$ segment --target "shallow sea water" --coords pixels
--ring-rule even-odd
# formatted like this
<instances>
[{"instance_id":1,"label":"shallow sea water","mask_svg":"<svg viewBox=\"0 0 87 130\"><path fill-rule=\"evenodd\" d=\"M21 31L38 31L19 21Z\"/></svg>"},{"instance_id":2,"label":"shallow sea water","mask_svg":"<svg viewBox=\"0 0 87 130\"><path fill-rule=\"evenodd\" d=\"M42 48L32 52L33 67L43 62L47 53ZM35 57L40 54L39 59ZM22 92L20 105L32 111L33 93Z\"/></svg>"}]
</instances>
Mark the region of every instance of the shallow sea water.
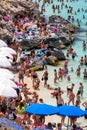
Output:
<instances>
[{"instance_id":1,"label":"shallow sea water","mask_svg":"<svg viewBox=\"0 0 87 130\"><path fill-rule=\"evenodd\" d=\"M54 14L52 8L52 3L48 4L47 2L45 5L45 10L46 10L44 14L47 20L48 20L49 16L54 15L59 15L66 19L69 17L67 16L72 16L70 17L74 16L75 21L74 24L77 25L76 21L77 17L80 21L81 19L81 27L84 28L86 27L87 28L87 26L85 26L85 24L87 20L87 1L85 0L72 0L72 3L71 1L70 3L71 0L68 0L69 1L67 2L66 2L67 0L65 0L64 1L64 5L62 9L60 9L60 13L58 13L57 9ZM58 0L53 0L53 4L56 5L60 5L61 8L61 2L58 2ZM67 13L67 9L68 9L69 9L70 6L74 8L73 9L72 14L68 13ZM43 4L43 0L40 0L39 4L40 4L39 10L40 9L41 11L41 7ZM66 3L68 5L68 8L66 9L65 7ZM80 9L80 12L77 12L78 8ZM85 15L85 19L83 19L83 15ZM35 3L35 1L38 2L38 0L33 0ZM84 11L82 11L83 8ZM85 11L86 9L86 13ZM76 11L76 15L75 13Z\"/></svg>"}]
</instances>

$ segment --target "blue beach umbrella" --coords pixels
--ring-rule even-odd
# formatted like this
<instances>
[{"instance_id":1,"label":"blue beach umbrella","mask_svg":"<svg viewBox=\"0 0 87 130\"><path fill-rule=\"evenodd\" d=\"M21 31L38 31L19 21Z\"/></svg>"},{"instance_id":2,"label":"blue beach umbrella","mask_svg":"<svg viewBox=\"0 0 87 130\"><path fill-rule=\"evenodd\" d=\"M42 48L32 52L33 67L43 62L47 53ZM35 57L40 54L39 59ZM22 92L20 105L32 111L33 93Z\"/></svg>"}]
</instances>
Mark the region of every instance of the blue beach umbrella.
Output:
<instances>
[{"instance_id":1,"label":"blue beach umbrella","mask_svg":"<svg viewBox=\"0 0 87 130\"><path fill-rule=\"evenodd\" d=\"M85 114L87 117L87 110L85 110Z\"/></svg>"},{"instance_id":2,"label":"blue beach umbrella","mask_svg":"<svg viewBox=\"0 0 87 130\"><path fill-rule=\"evenodd\" d=\"M85 111L80 108L76 106L66 105L62 105L64 106L60 106L58 109L58 115L62 116L66 116L64 117L69 116L67 117L73 118L77 118L81 117L85 115ZM67 130L68 130L69 126L69 118L68 119L68 123L66 127L67 127Z\"/></svg>"},{"instance_id":3,"label":"blue beach umbrella","mask_svg":"<svg viewBox=\"0 0 87 130\"><path fill-rule=\"evenodd\" d=\"M26 112L30 114L41 115L45 116L49 115L53 115L57 113L58 109L57 111L57 107L51 105L45 104L34 104L30 106L29 105L26 109Z\"/></svg>"},{"instance_id":4,"label":"blue beach umbrella","mask_svg":"<svg viewBox=\"0 0 87 130\"><path fill-rule=\"evenodd\" d=\"M58 114L62 116L75 117L79 117L84 116L85 112L85 111L80 108L76 106L66 105L59 107L58 112Z\"/></svg>"},{"instance_id":5,"label":"blue beach umbrella","mask_svg":"<svg viewBox=\"0 0 87 130\"><path fill-rule=\"evenodd\" d=\"M24 127L21 126L16 123L15 123L12 121L6 118L0 118L0 125L3 126L7 128L11 127L16 130L24 130Z\"/></svg>"}]
</instances>

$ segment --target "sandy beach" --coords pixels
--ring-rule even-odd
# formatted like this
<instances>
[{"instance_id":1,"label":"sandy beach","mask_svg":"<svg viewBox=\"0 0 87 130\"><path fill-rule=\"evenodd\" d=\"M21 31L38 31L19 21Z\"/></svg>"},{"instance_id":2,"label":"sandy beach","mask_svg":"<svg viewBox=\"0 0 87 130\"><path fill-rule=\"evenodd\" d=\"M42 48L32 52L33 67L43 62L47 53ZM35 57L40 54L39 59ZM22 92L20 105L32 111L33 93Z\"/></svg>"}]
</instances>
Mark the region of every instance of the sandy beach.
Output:
<instances>
[{"instance_id":1,"label":"sandy beach","mask_svg":"<svg viewBox=\"0 0 87 130\"><path fill-rule=\"evenodd\" d=\"M44 88L43 81L41 79L42 77L42 75L45 70L41 71L37 71L38 75L40 79L41 80L40 84L40 86L39 90L37 90L33 89L32 84L32 82L31 77L29 77L25 76L24 81L26 84L27 82L27 87L31 89L30 90L31 92L36 91L38 94L40 99L41 98L42 98L44 102L44 103L52 105L57 106L56 103L57 105L56 100L57 99L50 94L50 93L54 91L55 90L48 90L45 86ZM55 88L61 87L62 89L63 90L64 90L63 98L65 103L69 102L68 101L68 97L66 95L66 86L68 85L63 83L63 81L58 81L58 84L54 84L53 81L53 73L52 69L56 67L50 66L48 66L48 69L47 69L49 73L49 77L50 77L48 81L48 84L52 85ZM56 123L56 124L61 122L61 116L55 115L51 115L53 116L45 116L45 124L49 123L47 122L55 123ZM78 118L76 122L77 126L79 126L83 127L87 125L87 120L84 119L84 117L79 117L81 118ZM68 128L66 127L68 122L68 116L67 118L66 116L65 121L62 127L63 127L63 130L65 130ZM18 82L18 74L17 75L16 73L15 78ZM61 67L59 66L63 65L63 63L59 63L61 64L57 67ZM84 130L87 130L87 128L84 128ZM84 99L84 97L82 100L83 103ZM85 109L82 107L82 106L81 104L81 108ZM73 83L71 82L69 83L68 84L69 84ZM31 96L32 95L28 96L31 97Z\"/></svg>"}]
</instances>

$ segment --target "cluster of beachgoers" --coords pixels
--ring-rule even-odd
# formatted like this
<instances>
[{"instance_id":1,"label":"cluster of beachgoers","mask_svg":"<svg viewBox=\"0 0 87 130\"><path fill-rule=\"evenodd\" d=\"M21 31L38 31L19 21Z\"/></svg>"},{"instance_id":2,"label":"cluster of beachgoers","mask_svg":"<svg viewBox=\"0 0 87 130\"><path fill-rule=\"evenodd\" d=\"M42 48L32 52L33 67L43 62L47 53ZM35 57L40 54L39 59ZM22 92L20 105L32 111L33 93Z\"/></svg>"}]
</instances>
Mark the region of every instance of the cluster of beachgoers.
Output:
<instances>
[{"instance_id":1,"label":"cluster of beachgoers","mask_svg":"<svg viewBox=\"0 0 87 130\"><path fill-rule=\"evenodd\" d=\"M70 21L74 24L80 27L82 22L84 22L81 20L86 18L85 12L86 14L87 10L86 8L81 8L79 7L75 9L74 10L73 3L78 2L80 1L78 0L73 0L69 1L69 0L64 1L60 1L56 0L54 4L54 1L52 0L45 0L42 5L41 8L41 10L43 13L47 11L46 8L46 6L51 5L52 5L51 9L54 15L55 13L59 15L60 15L63 9L64 11L64 8L66 13L67 11L68 17L66 19ZM84 14L82 15L82 19L81 19L78 17L76 16L80 15L80 13ZM84 24L87 25L87 22L86 19ZM58 4L56 3L59 2ZM40 0L39 2L41 2ZM85 2L86 4L86 1ZM72 4L69 4L70 3Z\"/></svg>"},{"instance_id":2,"label":"cluster of beachgoers","mask_svg":"<svg viewBox=\"0 0 87 130\"><path fill-rule=\"evenodd\" d=\"M7 13L2 18L6 24L7 26L9 22L10 24L9 28L5 26L1 22L0 27L2 30L6 28L8 32L12 34L13 38L12 37L13 42L8 39L4 39L7 44L6 48L8 46L15 50L16 54L7 54L5 55L7 59L10 59L12 55L12 60L10 61L11 65L7 66L0 65L1 67L0 69L4 68L10 70L15 76L11 79L15 84L17 86L15 89L16 93L16 97L13 96L9 98L5 98L7 97L1 95L0 98L0 118L5 118L1 120L0 121L0 125L1 129L14 129L19 130L17 129L23 130L21 129L28 130L63 130L65 129L64 125L66 121L64 116L57 116L61 118L61 119L57 118L57 124L54 123L50 121L46 122L46 117L44 116L40 116L33 114L33 115L26 112L26 110L27 106L38 103L40 104L49 102L58 107L65 105L73 105L79 107L83 106L86 111L87 107L87 101L81 102L84 100L82 100L84 93L85 89L84 88L84 83L80 82L79 83L79 87L78 85L77 91L74 92L74 87L75 89L76 84L72 83L72 79L71 77L72 73L75 73L77 79L79 77L83 74L83 80L87 81L87 69L83 66L87 66L87 55L82 56L78 62L78 66L76 70L72 65L71 69L69 66L69 62L72 60L74 62L78 54L77 54L76 50L74 50L72 43L68 44L67 50L63 60L62 65L57 68L58 67L51 68L52 70L50 70L50 67L48 64L47 59L50 55L51 56L53 51L58 51L63 50L61 48L65 47L63 41L59 38L63 36L67 39L68 42L72 36L72 34L75 30L75 26L70 23L71 18L69 16L68 20L65 20L61 17L57 17L56 15L56 19L52 19L53 22L51 24L46 21L45 16L39 17L40 14L38 14L38 20L36 15L31 11L31 13L26 16L25 15L20 13L21 14L14 15L11 19L11 24L10 22L10 18ZM29 51L25 50L25 46L24 48L21 43L24 39L27 39L30 43L28 44L33 44L32 42L34 38L36 38L37 36L40 40L39 47L34 46L32 50L31 51L27 44L27 49L29 49ZM77 124L76 124L78 120L77 118L70 118L70 125L72 130L81 130L85 129L86 125L82 128L81 127L77 128ZM53 48L49 46L49 45L46 41L47 38L58 38L58 46ZM41 15L46 11L45 6L46 3L52 4L54 2L51 0L52 1L44 0L41 12L40 11ZM36 67L32 67L34 63L39 62L40 59L40 63L42 66L42 71L37 71ZM64 81L62 80L67 80L68 84L70 84L63 89L60 84ZM82 41L82 49L85 53L87 49L86 45L86 41ZM5 123L9 121L5 119L7 118L15 123L11 125L11 121L7 127ZM58 13L60 13L60 7L56 6L55 8L53 4L53 10L58 9ZM59 0L61 1L57 1L62 3L61 8L61 10L64 5L64 0ZM38 0L38 2L35 2L36 7L39 7L39 3L40 1ZM68 13L73 13L73 11L71 7L70 9ZM81 70L82 67L84 67L84 71L82 73ZM16 122L20 126L15 127ZM87 120L87 116L85 115L84 119ZM81 21L77 21L79 26ZM4 42L0 49L4 47ZM45 93L47 93L46 96L48 97L44 97ZM18 6L18 1L16 4L15 6ZM2 40L0 41L1 43L3 39L4 40L1 35ZM12 128L8 128L9 126L14 127ZM68 8L67 7L68 3L66 6L66 10ZM37 47L38 48L40 49L36 51ZM54 72L50 74L50 71ZM27 2L33 2L31 1L33 0L29 1ZM74 19L72 21L74 24ZM85 15L83 18L85 19ZM79 9L78 12L80 12ZM7 2L9 1L4 1ZM50 80L51 82L48 81ZM52 118L51 116L50 119Z\"/></svg>"}]
</instances>

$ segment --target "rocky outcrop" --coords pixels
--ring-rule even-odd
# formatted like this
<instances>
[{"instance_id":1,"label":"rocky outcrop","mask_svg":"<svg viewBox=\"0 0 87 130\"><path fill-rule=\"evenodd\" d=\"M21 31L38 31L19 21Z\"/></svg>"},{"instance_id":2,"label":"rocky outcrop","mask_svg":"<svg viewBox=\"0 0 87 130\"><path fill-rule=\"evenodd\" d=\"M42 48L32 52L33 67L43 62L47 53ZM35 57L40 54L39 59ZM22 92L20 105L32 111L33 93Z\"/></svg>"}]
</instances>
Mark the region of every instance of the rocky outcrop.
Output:
<instances>
[{"instance_id":1,"label":"rocky outcrop","mask_svg":"<svg viewBox=\"0 0 87 130\"><path fill-rule=\"evenodd\" d=\"M66 20L60 16L54 15L53 15L49 17L49 23L53 23L62 24L59 26L62 30L63 28L64 33L65 32L68 30L73 33L74 31L75 33L75 26L72 24L67 20ZM61 25L62 25L62 26L61 27Z\"/></svg>"},{"instance_id":2,"label":"rocky outcrop","mask_svg":"<svg viewBox=\"0 0 87 130\"><path fill-rule=\"evenodd\" d=\"M43 69L42 61L43 57L47 57L46 58L47 65L51 65L55 66L59 64L57 63L62 60L65 60L66 59L64 53L63 54L62 50L55 50L55 47L53 51L51 51L51 55L47 56L46 53L40 58L38 58L40 59L35 61L31 64L31 68L37 69L40 68L38 69Z\"/></svg>"},{"instance_id":3,"label":"rocky outcrop","mask_svg":"<svg viewBox=\"0 0 87 130\"><path fill-rule=\"evenodd\" d=\"M40 45L43 40L45 42L43 43L48 43L49 48L58 48L63 49L67 47L67 46L71 44L74 39L73 35L70 39L67 39L67 38L63 36L57 37L52 37L46 38L48 37L43 37L39 36L41 37L36 37L31 41L27 39L23 39L21 43L23 49L31 50L32 49L40 49Z\"/></svg>"},{"instance_id":4,"label":"rocky outcrop","mask_svg":"<svg viewBox=\"0 0 87 130\"><path fill-rule=\"evenodd\" d=\"M9 32L7 29L0 29L0 39L4 39L4 41L8 41L6 40L12 41L13 35L10 33Z\"/></svg>"},{"instance_id":5,"label":"rocky outcrop","mask_svg":"<svg viewBox=\"0 0 87 130\"><path fill-rule=\"evenodd\" d=\"M62 53L62 48L66 48L66 46L70 45L74 39L73 35L72 35L75 30L75 28L71 23L59 16L56 16L54 15L49 18L49 22L45 25L47 29L46 32L44 32L42 27L43 21L43 17L40 16L40 12L37 7L39 5L37 5L32 2L24 0L4 0L6 1L1 0L0 7L0 37L1 39L6 41L9 45L11 42L16 40L17 42L19 41L23 50L29 50L40 49L41 47L41 43L43 42L46 44L48 44L48 47L51 51L51 55L49 56L48 57L45 52L45 56L47 57L47 64L53 65L57 65L59 60L65 60L65 57L63 51ZM29 23L36 25L36 27L37 35L31 31L31 35L30 32L31 27L30 25L27 31L26 27L24 28L25 21L24 19L27 18ZM42 59L38 60L40 61L34 61L30 67L33 69L38 70L43 69L42 63ZM55 29L56 26L54 25L58 25L56 29L59 29L59 31L57 30L58 35L57 36L54 28L52 31L52 24ZM21 24L22 21L20 20L21 22L19 22L19 19L22 19L23 21L23 23ZM6 16L7 17L7 21L3 18ZM42 21L38 21L38 19L40 20ZM14 42L13 42L14 44L16 43ZM32 22L29 21L31 20ZM34 21L35 19L35 23ZM35 31L34 29L33 31ZM18 16L20 17L17 17Z\"/></svg>"},{"instance_id":6,"label":"rocky outcrop","mask_svg":"<svg viewBox=\"0 0 87 130\"><path fill-rule=\"evenodd\" d=\"M15 0L9 0L5 1L1 0L0 7L1 5L0 12L2 12L2 15L6 15L7 14L13 16L11 15L20 14L23 12L24 13L28 13L32 10L34 10L35 6L32 2L29 1L29 2L25 0L20 0L22 1L18 0L13 1Z\"/></svg>"},{"instance_id":7,"label":"rocky outcrop","mask_svg":"<svg viewBox=\"0 0 87 130\"><path fill-rule=\"evenodd\" d=\"M35 64L35 65L30 67L30 69L35 71L42 70L44 69L42 65L40 64Z\"/></svg>"},{"instance_id":8,"label":"rocky outcrop","mask_svg":"<svg viewBox=\"0 0 87 130\"><path fill-rule=\"evenodd\" d=\"M35 38L31 41L27 39L23 39L21 43L22 48L25 49L29 50L34 49L40 49L40 44L42 40L42 38L41 40L38 36L37 38Z\"/></svg>"},{"instance_id":9,"label":"rocky outcrop","mask_svg":"<svg viewBox=\"0 0 87 130\"><path fill-rule=\"evenodd\" d=\"M58 60L56 56L52 56L52 55L48 57L47 60L46 60L48 65L51 65L56 66L58 64Z\"/></svg>"},{"instance_id":10,"label":"rocky outcrop","mask_svg":"<svg viewBox=\"0 0 87 130\"><path fill-rule=\"evenodd\" d=\"M56 57L58 61L61 60L65 60L65 56L63 52L61 51L63 50L58 50L54 51L51 53L53 57L54 55Z\"/></svg>"},{"instance_id":11,"label":"rocky outcrop","mask_svg":"<svg viewBox=\"0 0 87 130\"><path fill-rule=\"evenodd\" d=\"M0 38L3 40L7 40L3 38L6 37L8 36L8 38L10 34L11 35L13 39L13 35L11 34L10 27L14 25L13 20L16 15L21 15L28 16L30 13L32 16L32 12L36 9L36 5L32 2L24 0L14 0L16 1L12 0L1 0L0 3ZM9 20L8 18L8 21L4 21L4 16L8 16ZM5 33L6 31L9 33L5 34L4 33L4 37L3 36L2 30L5 29ZM37 11L37 18L40 13L40 11ZM9 37L9 41L11 40Z\"/></svg>"}]
</instances>

